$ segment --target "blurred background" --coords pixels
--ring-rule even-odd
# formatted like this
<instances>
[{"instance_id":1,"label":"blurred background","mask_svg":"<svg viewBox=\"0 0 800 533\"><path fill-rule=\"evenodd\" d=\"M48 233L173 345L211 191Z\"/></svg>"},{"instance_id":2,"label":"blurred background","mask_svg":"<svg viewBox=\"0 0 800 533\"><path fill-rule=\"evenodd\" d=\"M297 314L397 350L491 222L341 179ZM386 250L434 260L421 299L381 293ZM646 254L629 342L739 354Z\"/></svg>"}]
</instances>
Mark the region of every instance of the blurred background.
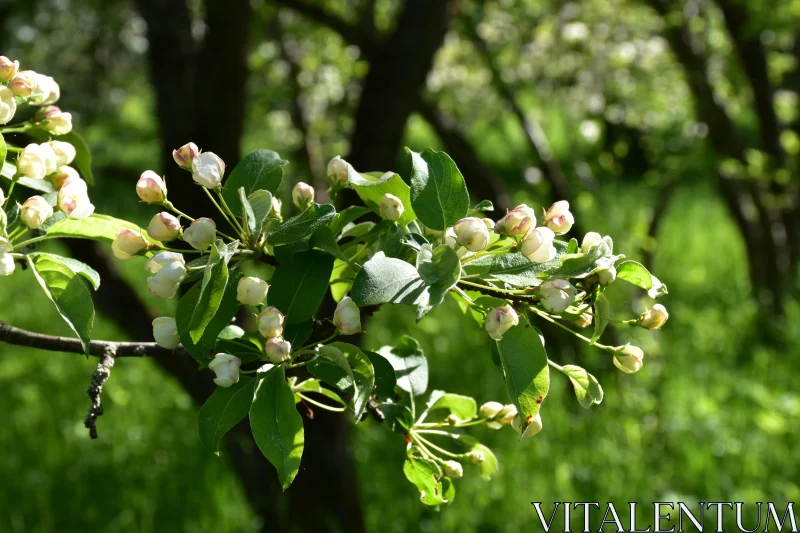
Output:
<instances>
[{"instance_id":1,"label":"blurred background","mask_svg":"<svg viewBox=\"0 0 800 533\"><path fill-rule=\"evenodd\" d=\"M22 0L0 0L0 53L61 83L61 108L70 111L93 151L97 185L90 194L99 211L146 224L155 210L136 201L134 182L145 168L163 172L181 210L202 214L210 208L171 162L170 150L190 141L223 157L230 167L249 150L269 147L291 161L284 180L284 214L290 211L288 192L296 181L312 182L323 195L327 160L340 153L360 171L395 169L403 147L445 149L459 165L474 199L492 199L497 217L520 202L539 207L567 198L578 221L573 236L589 229L613 236L617 250L643 262L669 286L670 321L662 332L615 330L606 334L644 347L647 364L633 377L616 372L605 355L559 337L548 338L553 361L579 363L597 376L605 389L605 402L587 412L578 405L567 380L555 374L540 436L519 444L509 430L476 432L497 454L502 468L489 483L472 474L459 481L456 501L439 512L424 508L402 474L403 438L382 425L321 416L306 423L309 442L297 482L284 495L243 427L234 431L220 458L205 452L197 436L197 408L209 392L210 378L185 361L119 359L104 390L106 414L98 421L99 439L91 442L82 424L88 404L85 392L96 360L0 345L0 399L6 418L0 437L0 532L127 532L432 531L519 532L539 529L531 501L610 501L627 510L628 501L796 501L800 498L798 358L800 343L797 270L800 242L796 173L800 148L800 4L795 0L499 0ZM478 401L505 400L502 374L492 363L487 336L451 302L415 326L412 310L384 309L369 320L364 343L370 349L393 343L406 331L419 339L431 363L430 387L475 396ZM103 273L95 339L149 339L149 316L171 312L171 305L146 294L141 263L108 260L108 249L74 241L69 250ZM38 332L69 333L27 272L0 282L0 319ZM609 289L617 318L630 318L652 303L630 286Z\"/></svg>"}]
</instances>

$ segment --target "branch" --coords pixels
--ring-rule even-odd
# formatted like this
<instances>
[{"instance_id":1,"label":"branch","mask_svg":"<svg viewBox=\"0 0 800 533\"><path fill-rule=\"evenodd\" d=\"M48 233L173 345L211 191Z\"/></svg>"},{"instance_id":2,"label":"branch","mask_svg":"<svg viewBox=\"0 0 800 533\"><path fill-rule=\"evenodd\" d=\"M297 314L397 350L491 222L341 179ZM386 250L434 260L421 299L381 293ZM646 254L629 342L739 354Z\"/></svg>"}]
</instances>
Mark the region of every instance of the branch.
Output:
<instances>
[{"instance_id":1,"label":"branch","mask_svg":"<svg viewBox=\"0 0 800 533\"><path fill-rule=\"evenodd\" d=\"M340 35L346 42L358 46L368 58L375 53L380 44L380 40L376 35L365 31L360 27L345 20L323 8L307 0L275 0L275 2L329 28Z\"/></svg>"}]
</instances>

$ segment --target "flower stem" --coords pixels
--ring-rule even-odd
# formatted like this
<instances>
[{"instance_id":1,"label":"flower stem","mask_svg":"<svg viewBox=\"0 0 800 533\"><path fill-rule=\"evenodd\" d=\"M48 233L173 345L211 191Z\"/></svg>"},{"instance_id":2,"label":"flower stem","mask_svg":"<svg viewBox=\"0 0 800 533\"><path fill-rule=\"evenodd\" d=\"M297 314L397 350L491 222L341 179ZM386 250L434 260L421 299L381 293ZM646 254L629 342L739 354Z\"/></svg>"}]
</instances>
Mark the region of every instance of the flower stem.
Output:
<instances>
[{"instance_id":1,"label":"flower stem","mask_svg":"<svg viewBox=\"0 0 800 533\"><path fill-rule=\"evenodd\" d=\"M240 240L245 241L243 233L239 233L238 225L233 223L226 213L222 208L216 201L211 193L207 188L203 187L203 189L211 201L223 217L234 230L237 231ZM223 235L222 232L217 232Z\"/></svg>"},{"instance_id":2,"label":"flower stem","mask_svg":"<svg viewBox=\"0 0 800 533\"><path fill-rule=\"evenodd\" d=\"M471 286L476 288L488 290L503 293L521 295L531 295L530 291L524 290L517 290L503 289L495 287L492 287L471 282L461 279L459 283Z\"/></svg>"},{"instance_id":3,"label":"flower stem","mask_svg":"<svg viewBox=\"0 0 800 533\"><path fill-rule=\"evenodd\" d=\"M448 457L460 459L464 456L461 454L456 454L440 447L434 444L420 435L416 434L414 436L422 443L427 446L431 448Z\"/></svg>"},{"instance_id":4,"label":"flower stem","mask_svg":"<svg viewBox=\"0 0 800 533\"><path fill-rule=\"evenodd\" d=\"M219 198L223 208L230 216L236 229L238 230L243 237L247 235L246 231L232 212L221 193L218 187L215 192Z\"/></svg>"},{"instance_id":5,"label":"flower stem","mask_svg":"<svg viewBox=\"0 0 800 533\"><path fill-rule=\"evenodd\" d=\"M301 393L296 392L296 394L305 401L323 409L334 412L344 412L346 409L346 407L335 407L324 404L316 401Z\"/></svg>"},{"instance_id":6,"label":"flower stem","mask_svg":"<svg viewBox=\"0 0 800 533\"><path fill-rule=\"evenodd\" d=\"M56 238L48 235L42 235L44 236L35 237L14 245L14 250L19 249L27 246L34 243L49 239Z\"/></svg>"}]
</instances>

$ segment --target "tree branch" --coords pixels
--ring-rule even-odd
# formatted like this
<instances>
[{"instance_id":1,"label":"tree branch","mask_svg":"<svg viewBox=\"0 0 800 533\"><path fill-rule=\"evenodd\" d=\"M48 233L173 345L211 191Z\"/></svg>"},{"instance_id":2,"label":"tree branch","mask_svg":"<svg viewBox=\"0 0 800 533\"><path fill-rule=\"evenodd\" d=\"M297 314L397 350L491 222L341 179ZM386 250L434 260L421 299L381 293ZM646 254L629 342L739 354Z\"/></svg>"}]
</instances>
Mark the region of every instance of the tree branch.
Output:
<instances>
[{"instance_id":1,"label":"tree branch","mask_svg":"<svg viewBox=\"0 0 800 533\"><path fill-rule=\"evenodd\" d=\"M341 18L324 8L306 0L275 0L275 3L290 9L329 28L340 35L348 43L358 46L368 58L375 53L381 42L377 35L365 31L360 27Z\"/></svg>"}]
</instances>

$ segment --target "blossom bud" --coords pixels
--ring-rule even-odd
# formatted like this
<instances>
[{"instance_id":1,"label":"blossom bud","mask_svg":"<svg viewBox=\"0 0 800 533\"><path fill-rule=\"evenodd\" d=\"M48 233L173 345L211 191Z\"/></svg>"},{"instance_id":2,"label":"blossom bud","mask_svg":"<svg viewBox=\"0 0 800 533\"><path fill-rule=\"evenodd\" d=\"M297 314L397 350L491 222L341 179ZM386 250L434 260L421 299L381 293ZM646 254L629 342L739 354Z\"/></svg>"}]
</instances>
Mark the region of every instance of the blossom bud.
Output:
<instances>
[{"instance_id":1,"label":"blossom bud","mask_svg":"<svg viewBox=\"0 0 800 533\"><path fill-rule=\"evenodd\" d=\"M1 188L0 191L0 208L5 202L5 194Z\"/></svg>"},{"instance_id":2,"label":"blossom bud","mask_svg":"<svg viewBox=\"0 0 800 533\"><path fill-rule=\"evenodd\" d=\"M298 182L294 187L292 191L292 199L295 206L299 209L303 210L307 209L314 200L315 196L315 192L313 187L303 182Z\"/></svg>"},{"instance_id":3,"label":"blossom bud","mask_svg":"<svg viewBox=\"0 0 800 533\"><path fill-rule=\"evenodd\" d=\"M463 468L461 464L456 461L450 460L443 463L443 469L446 476L452 479L457 479L463 477Z\"/></svg>"},{"instance_id":4,"label":"blossom bud","mask_svg":"<svg viewBox=\"0 0 800 533\"><path fill-rule=\"evenodd\" d=\"M457 236L455 232L454 228L450 227L445 231L445 235L444 244L452 248L455 248L457 241Z\"/></svg>"},{"instance_id":5,"label":"blossom bud","mask_svg":"<svg viewBox=\"0 0 800 533\"><path fill-rule=\"evenodd\" d=\"M155 274L147 279L148 288L153 295L159 298L171 298L176 294L181 282L185 277L187 272L184 258L180 253L170 252L162 252L157 254L148 260L145 265L145 269L149 272Z\"/></svg>"},{"instance_id":6,"label":"blossom bud","mask_svg":"<svg viewBox=\"0 0 800 533\"><path fill-rule=\"evenodd\" d=\"M59 167L72 163L75 158L77 153L75 147L71 144L67 142L53 140L48 143L56 156L56 166Z\"/></svg>"},{"instance_id":7,"label":"blossom bud","mask_svg":"<svg viewBox=\"0 0 800 533\"><path fill-rule=\"evenodd\" d=\"M21 174L29 178L36 179L44 179L47 173L46 160L46 155L39 144L28 144L20 154L17 161L17 171Z\"/></svg>"},{"instance_id":8,"label":"blossom bud","mask_svg":"<svg viewBox=\"0 0 800 533\"><path fill-rule=\"evenodd\" d=\"M593 316L587 313L583 313L576 319L572 322L577 326L581 328L585 328L591 326L593 322Z\"/></svg>"},{"instance_id":9,"label":"blossom bud","mask_svg":"<svg viewBox=\"0 0 800 533\"><path fill-rule=\"evenodd\" d=\"M152 320L153 336L157 344L162 347L168 349L174 349L180 344L180 340L175 319L171 317L160 317Z\"/></svg>"},{"instance_id":10,"label":"blossom bud","mask_svg":"<svg viewBox=\"0 0 800 533\"><path fill-rule=\"evenodd\" d=\"M72 130L72 115L68 112L60 112L60 109L57 113L53 113L48 115L46 120L43 122L42 126L44 130L54 135L60 136L61 135L65 135Z\"/></svg>"},{"instance_id":11,"label":"blossom bud","mask_svg":"<svg viewBox=\"0 0 800 533\"><path fill-rule=\"evenodd\" d=\"M53 209L47 201L40 196L32 196L22 204L20 212L20 218L25 225L31 229L38 229L53 213Z\"/></svg>"},{"instance_id":12,"label":"blossom bud","mask_svg":"<svg viewBox=\"0 0 800 533\"><path fill-rule=\"evenodd\" d=\"M542 263L555 259L557 252L553 244L554 234L548 227L539 227L533 229L526 234L521 243L521 251L531 262Z\"/></svg>"},{"instance_id":13,"label":"blossom bud","mask_svg":"<svg viewBox=\"0 0 800 533\"><path fill-rule=\"evenodd\" d=\"M265 351L270 361L274 364L280 364L290 359L291 348L291 344L281 337L273 337L268 339L268 341L265 347Z\"/></svg>"},{"instance_id":14,"label":"blossom bud","mask_svg":"<svg viewBox=\"0 0 800 533\"><path fill-rule=\"evenodd\" d=\"M204 152L199 154L192 159L192 176L195 182L207 188L213 189L220 186L225 170L225 164L223 160L215 154L211 152Z\"/></svg>"},{"instance_id":15,"label":"blossom bud","mask_svg":"<svg viewBox=\"0 0 800 533\"><path fill-rule=\"evenodd\" d=\"M458 417L457 415L451 413L445 418L445 422L449 425L454 426L458 425L461 421Z\"/></svg>"},{"instance_id":16,"label":"blossom bud","mask_svg":"<svg viewBox=\"0 0 800 533\"><path fill-rule=\"evenodd\" d=\"M514 309L509 306L502 306L494 309L487 314L485 321L485 329L491 338L495 340L501 340L504 333L514 326L519 325L519 319Z\"/></svg>"},{"instance_id":17,"label":"blossom bud","mask_svg":"<svg viewBox=\"0 0 800 533\"><path fill-rule=\"evenodd\" d=\"M5 82L9 81L14 78L17 74L19 69L19 61L12 61L4 56L0 56L0 82Z\"/></svg>"},{"instance_id":18,"label":"blossom bud","mask_svg":"<svg viewBox=\"0 0 800 533\"><path fill-rule=\"evenodd\" d=\"M81 219L90 216L94 211L94 206L91 202L88 196L86 182L79 177L68 177L63 183L58 192L57 200L57 204L60 210L70 218Z\"/></svg>"},{"instance_id":19,"label":"blossom bud","mask_svg":"<svg viewBox=\"0 0 800 533\"><path fill-rule=\"evenodd\" d=\"M353 300L348 296L342 299L338 304L333 317L333 323L339 330L342 335L352 335L361 331L361 327L360 310Z\"/></svg>"},{"instance_id":20,"label":"blossom bud","mask_svg":"<svg viewBox=\"0 0 800 533\"><path fill-rule=\"evenodd\" d=\"M599 245L602 241L602 237L599 233L595 232L588 232L584 237L581 246L581 252L585 254L594 246Z\"/></svg>"},{"instance_id":21,"label":"blossom bud","mask_svg":"<svg viewBox=\"0 0 800 533\"><path fill-rule=\"evenodd\" d=\"M242 277L237 286L237 300L244 305L257 306L262 304L268 293L269 285L264 281L256 277Z\"/></svg>"},{"instance_id":22,"label":"blossom bud","mask_svg":"<svg viewBox=\"0 0 800 533\"><path fill-rule=\"evenodd\" d=\"M47 105L56 102L60 96L60 88L53 78L42 74L36 73L36 83L35 87L30 95L29 103L32 105Z\"/></svg>"},{"instance_id":23,"label":"blossom bud","mask_svg":"<svg viewBox=\"0 0 800 533\"><path fill-rule=\"evenodd\" d=\"M147 243L140 233L130 229L122 229L116 236L112 244L112 250L114 254L118 259L125 260L130 259L147 249Z\"/></svg>"},{"instance_id":24,"label":"blossom bud","mask_svg":"<svg viewBox=\"0 0 800 533\"><path fill-rule=\"evenodd\" d=\"M639 317L638 322L642 327L653 330L661 329L669 317L669 315L665 307L661 304L655 304L652 308Z\"/></svg>"},{"instance_id":25,"label":"blossom bud","mask_svg":"<svg viewBox=\"0 0 800 533\"><path fill-rule=\"evenodd\" d=\"M517 407L513 404L509 404L504 406L502 410L496 415L495 420L502 425L508 425L512 424L513 420L517 415Z\"/></svg>"},{"instance_id":26,"label":"blossom bud","mask_svg":"<svg viewBox=\"0 0 800 533\"><path fill-rule=\"evenodd\" d=\"M57 190L61 189L68 179L81 179L79 173L73 168L67 165L59 166L53 173L48 174L47 178Z\"/></svg>"},{"instance_id":27,"label":"blossom bud","mask_svg":"<svg viewBox=\"0 0 800 533\"><path fill-rule=\"evenodd\" d=\"M282 220L281 211L282 205L282 201L273 195L271 209L269 214L276 217L280 220Z\"/></svg>"},{"instance_id":28,"label":"blossom bud","mask_svg":"<svg viewBox=\"0 0 800 533\"><path fill-rule=\"evenodd\" d=\"M12 274L15 270L15 262L13 257L8 253L0 254L0 276L8 276Z\"/></svg>"},{"instance_id":29,"label":"blossom bud","mask_svg":"<svg viewBox=\"0 0 800 533\"><path fill-rule=\"evenodd\" d=\"M215 355L215 358L209 363L208 368L214 372L216 376L213 381L217 386L228 388L239 381L239 370L240 362L239 358L229 354L220 353Z\"/></svg>"},{"instance_id":30,"label":"blossom bud","mask_svg":"<svg viewBox=\"0 0 800 533\"><path fill-rule=\"evenodd\" d=\"M480 450L472 450L466 454L466 458L469 463L473 465L477 465L482 464L485 460L485 454Z\"/></svg>"},{"instance_id":31,"label":"blossom bud","mask_svg":"<svg viewBox=\"0 0 800 533\"><path fill-rule=\"evenodd\" d=\"M504 217L499 220L495 226L495 230L499 233L511 236L524 236L536 223L536 218L534 210L525 204L521 204L507 213Z\"/></svg>"},{"instance_id":32,"label":"blossom bud","mask_svg":"<svg viewBox=\"0 0 800 533\"><path fill-rule=\"evenodd\" d=\"M15 95L24 98L28 98L32 93L36 87L37 74L33 71L27 70L18 73L9 83L9 87Z\"/></svg>"},{"instance_id":33,"label":"blossom bud","mask_svg":"<svg viewBox=\"0 0 800 533\"><path fill-rule=\"evenodd\" d=\"M574 224L574 218L572 214L569 210L569 203L563 200L554 203L547 212L543 221L544 224L556 234L563 234L568 232Z\"/></svg>"},{"instance_id":34,"label":"blossom bud","mask_svg":"<svg viewBox=\"0 0 800 533\"><path fill-rule=\"evenodd\" d=\"M500 403L495 401L485 402L479 409L479 414L480 418L487 419L494 419L497 414L502 410L504 406Z\"/></svg>"},{"instance_id":35,"label":"blossom bud","mask_svg":"<svg viewBox=\"0 0 800 533\"><path fill-rule=\"evenodd\" d=\"M192 142L190 142L173 151L173 158L178 166L185 170L192 171L192 163L194 158L199 154L199 150L196 144Z\"/></svg>"},{"instance_id":36,"label":"blossom bud","mask_svg":"<svg viewBox=\"0 0 800 533\"><path fill-rule=\"evenodd\" d=\"M284 315L274 306L270 306L263 310L258 316L258 328L261 335L266 338L279 337L283 334Z\"/></svg>"},{"instance_id":37,"label":"blossom bud","mask_svg":"<svg viewBox=\"0 0 800 533\"><path fill-rule=\"evenodd\" d=\"M185 260L182 254L175 252L160 252L149 259L145 264L145 271L155 274L160 272L165 267L175 263L185 267ZM177 282L182 281L183 277L174 277L170 280Z\"/></svg>"},{"instance_id":38,"label":"blossom bud","mask_svg":"<svg viewBox=\"0 0 800 533\"><path fill-rule=\"evenodd\" d=\"M156 240L166 242L178 238L181 232L181 225L178 219L168 212L162 212L155 215L151 220L147 228L147 232L150 237Z\"/></svg>"},{"instance_id":39,"label":"blossom bud","mask_svg":"<svg viewBox=\"0 0 800 533\"><path fill-rule=\"evenodd\" d=\"M343 187L347 185L350 165L338 155L330 160L327 167L327 177L329 182L332 187Z\"/></svg>"},{"instance_id":40,"label":"blossom bud","mask_svg":"<svg viewBox=\"0 0 800 533\"><path fill-rule=\"evenodd\" d=\"M12 252L14 247L8 239L4 237L0 237L0 254L5 254L11 252Z\"/></svg>"},{"instance_id":41,"label":"blossom bud","mask_svg":"<svg viewBox=\"0 0 800 533\"><path fill-rule=\"evenodd\" d=\"M397 221L402 215L404 211L404 206L401 200L392 194L386 193L382 198L380 204L380 215L384 218L390 221Z\"/></svg>"},{"instance_id":42,"label":"blossom bud","mask_svg":"<svg viewBox=\"0 0 800 533\"><path fill-rule=\"evenodd\" d=\"M15 96L11 90L6 86L0 84L0 125L6 124L12 120L16 112L17 106Z\"/></svg>"},{"instance_id":43,"label":"blossom bud","mask_svg":"<svg viewBox=\"0 0 800 533\"><path fill-rule=\"evenodd\" d=\"M477 252L485 249L488 244L489 239L489 235L487 227L480 219L473 217L468 217L458 221L454 226L454 230L456 234L457 242L463 246L468 250L472 252Z\"/></svg>"},{"instance_id":44,"label":"blossom bud","mask_svg":"<svg viewBox=\"0 0 800 533\"><path fill-rule=\"evenodd\" d=\"M216 225L212 219L203 217L195 220L190 225L183 233L183 240L199 251L204 251L213 243L216 238Z\"/></svg>"},{"instance_id":45,"label":"blossom bud","mask_svg":"<svg viewBox=\"0 0 800 533\"><path fill-rule=\"evenodd\" d=\"M600 270L596 273L598 277L598 281L601 286L607 286L614 282L616 278L616 270L614 266L611 266L607 269Z\"/></svg>"},{"instance_id":46,"label":"blossom bud","mask_svg":"<svg viewBox=\"0 0 800 533\"><path fill-rule=\"evenodd\" d=\"M540 302L545 309L552 313L560 313L566 310L576 298L577 290L566 280L557 279L544 282L539 288Z\"/></svg>"},{"instance_id":47,"label":"blossom bud","mask_svg":"<svg viewBox=\"0 0 800 533\"><path fill-rule=\"evenodd\" d=\"M141 200L147 203L161 203L165 201L167 196L167 187L163 178L151 170L146 170L141 175L136 185L137 194Z\"/></svg>"},{"instance_id":48,"label":"blossom bud","mask_svg":"<svg viewBox=\"0 0 800 533\"><path fill-rule=\"evenodd\" d=\"M625 345L627 346L617 347L614 351L614 357L613 361L615 366L622 371L629 374L632 374L640 370L643 365L644 352L638 347L630 345Z\"/></svg>"},{"instance_id":49,"label":"blossom bud","mask_svg":"<svg viewBox=\"0 0 800 533\"><path fill-rule=\"evenodd\" d=\"M495 223L492 219L488 218L482 218L481 220L487 228L489 230L493 230L495 227Z\"/></svg>"},{"instance_id":50,"label":"blossom bud","mask_svg":"<svg viewBox=\"0 0 800 533\"><path fill-rule=\"evenodd\" d=\"M536 417L532 417L527 427L522 427L524 425L520 416L515 417L512 423L512 427L518 432L522 434L522 437L532 437L536 435L541 431L543 426L541 416L537 413Z\"/></svg>"},{"instance_id":51,"label":"blossom bud","mask_svg":"<svg viewBox=\"0 0 800 533\"><path fill-rule=\"evenodd\" d=\"M54 151L50 145L45 143L39 145L40 152L44 158L45 166L45 170L46 176L56 171L57 167L57 157Z\"/></svg>"}]
</instances>

